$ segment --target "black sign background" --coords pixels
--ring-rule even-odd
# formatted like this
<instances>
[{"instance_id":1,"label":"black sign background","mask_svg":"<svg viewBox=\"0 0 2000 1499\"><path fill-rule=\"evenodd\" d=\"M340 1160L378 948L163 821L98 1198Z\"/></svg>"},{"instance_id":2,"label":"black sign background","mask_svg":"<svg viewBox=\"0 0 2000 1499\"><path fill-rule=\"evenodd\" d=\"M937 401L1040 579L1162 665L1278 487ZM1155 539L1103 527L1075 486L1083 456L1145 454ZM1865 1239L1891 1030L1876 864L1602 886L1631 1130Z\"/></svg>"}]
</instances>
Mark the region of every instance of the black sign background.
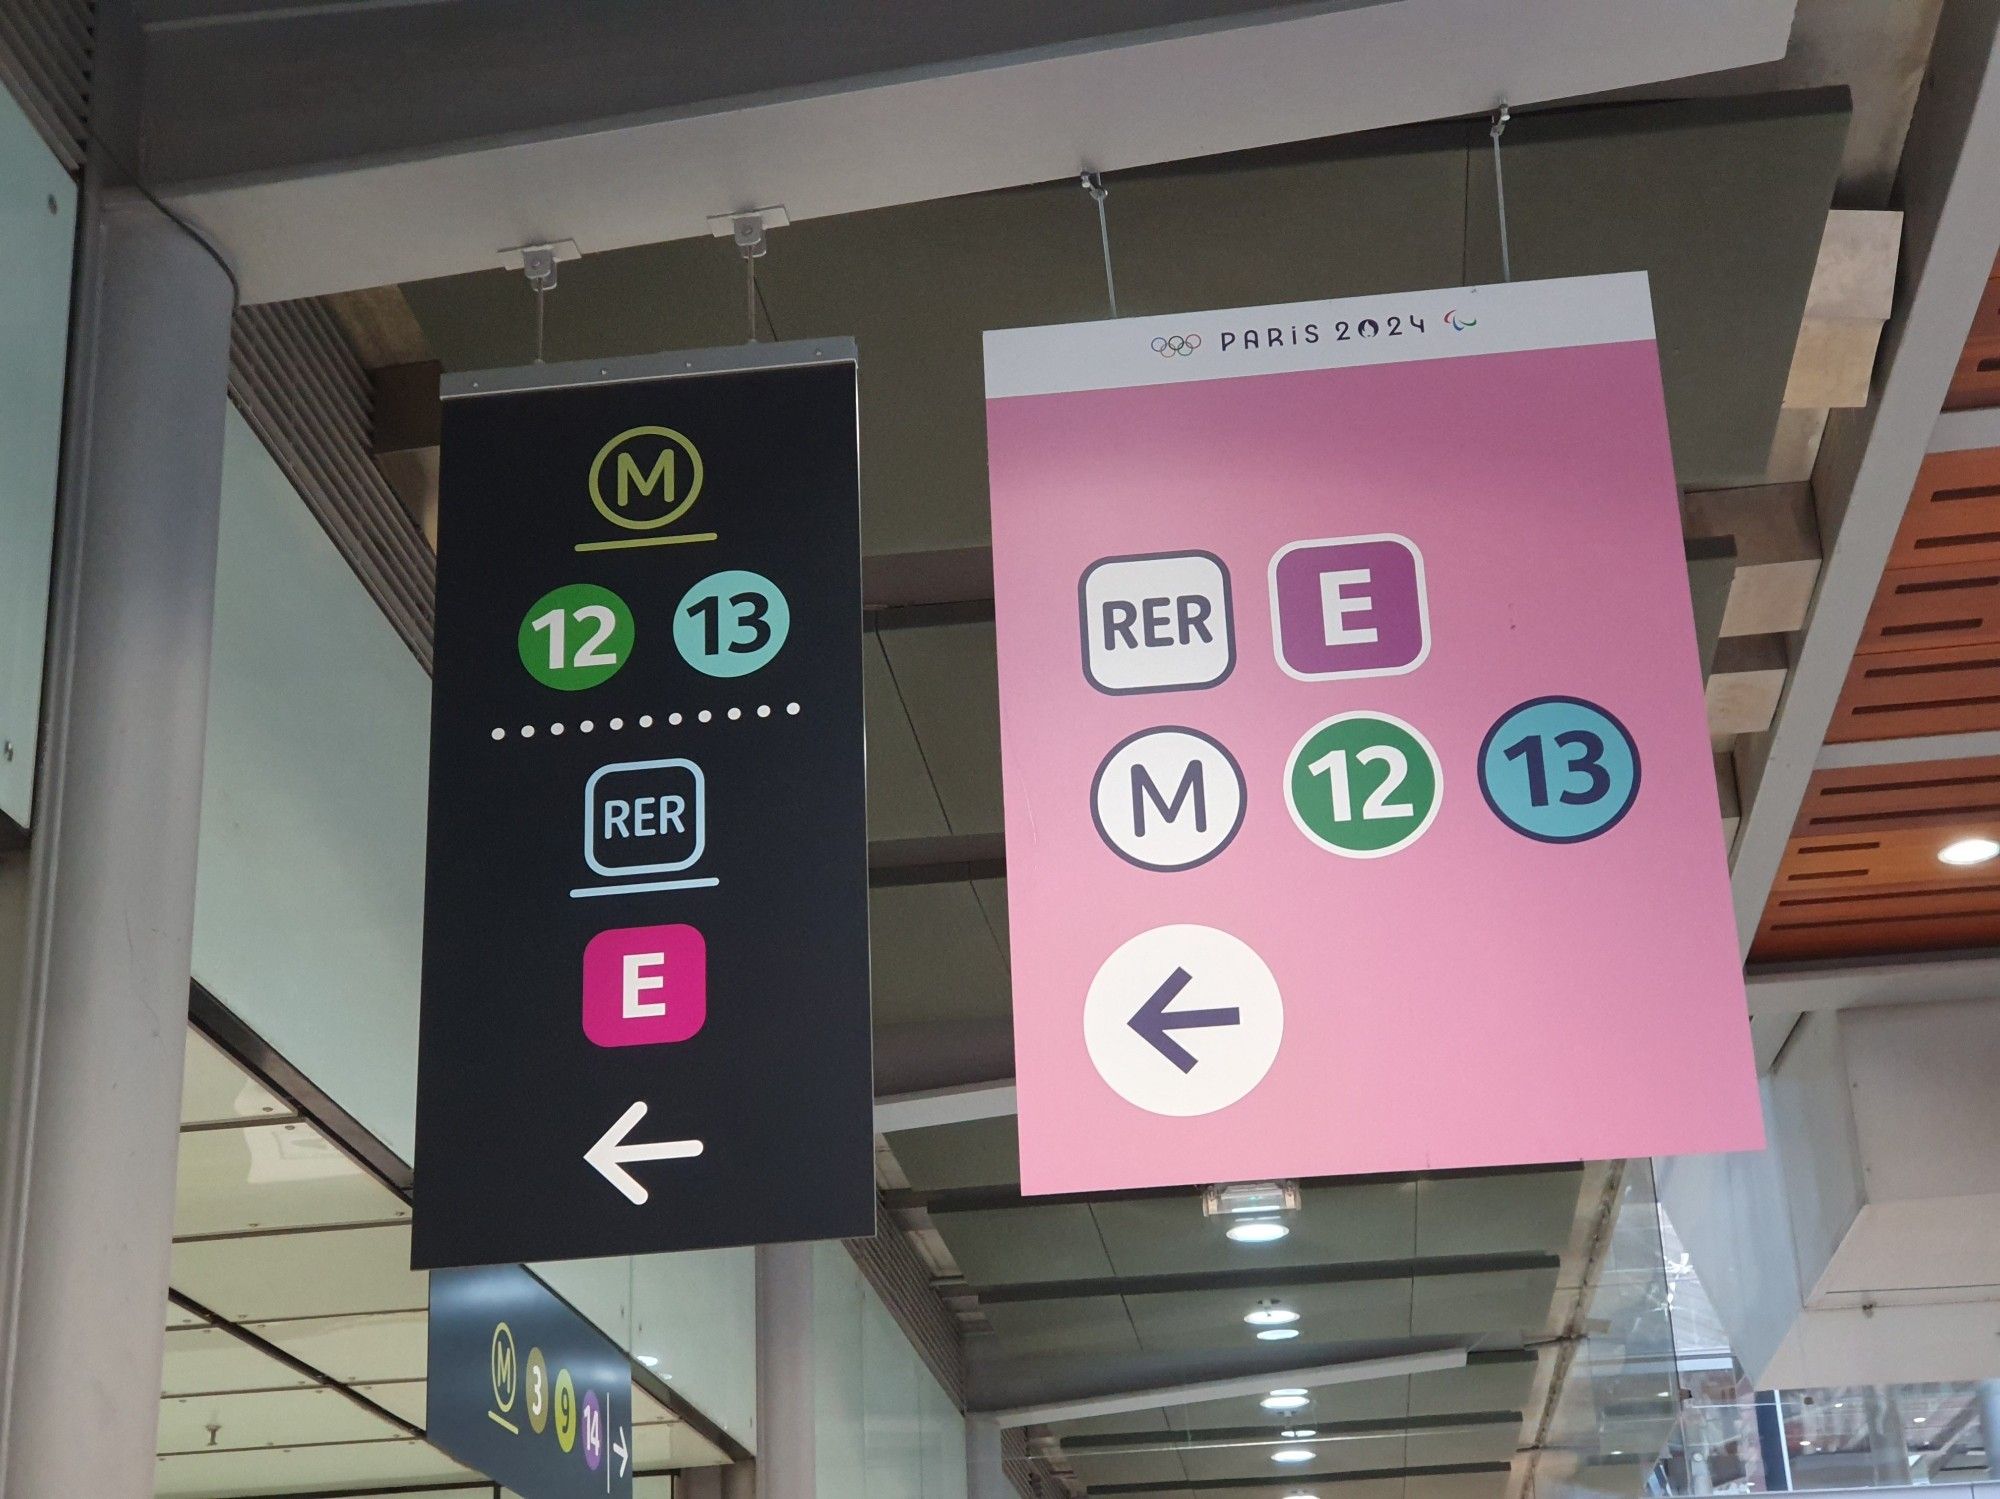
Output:
<instances>
[{"instance_id":1,"label":"black sign background","mask_svg":"<svg viewBox=\"0 0 2000 1499\"><path fill-rule=\"evenodd\" d=\"M461 377L449 382L444 412L413 1261L422 1268L870 1235L874 1224L855 366L850 345L779 346ZM582 850L585 782L601 765L672 756L695 761L706 781L706 849L693 873L717 878L715 887L573 898L571 889L596 882ZM583 948L599 931L690 923L707 941L707 1019L679 1043L600 1048L582 1029ZM716 533L714 540L577 552L577 544L627 537L594 508L586 485L594 458L619 433L650 424L686 435L705 471L697 501L671 531ZM770 664L740 679L710 678L687 664L673 642L673 613L692 584L723 569L751 569L778 585L790 607L789 637ZM630 660L605 683L578 692L544 686L523 667L516 641L531 604L573 582L614 590L635 618ZM633 1205L584 1156L636 1101L648 1105L629 1141L702 1140L699 1157L629 1164L650 1200ZM701 374L700 364L759 359L776 367Z\"/></svg>"},{"instance_id":2,"label":"black sign background","mask_svg":"<svg viewBox=\"0 0 2000 1499\"><path fill-rule=\"evenodd\" d=\"M437 1447L515 1492L536 1499L629 1499L633 1489L631 1367L624 1352L520 1266L498 1266L440 1272L430 1278L426 1435ZM562 1373L569 1374L572 1446L565 1452L559 1440L558 1387ZM602 1426L596 1469L587 1462L586 1402L593 1396ZM495 1368L496 1342L507 1349L506 1372ZM538 1398L543 1428L537 1432L529 1411ZM535 1352L541 1355L539 1374L530 1369Z\"/></svg>"}]
</instances>

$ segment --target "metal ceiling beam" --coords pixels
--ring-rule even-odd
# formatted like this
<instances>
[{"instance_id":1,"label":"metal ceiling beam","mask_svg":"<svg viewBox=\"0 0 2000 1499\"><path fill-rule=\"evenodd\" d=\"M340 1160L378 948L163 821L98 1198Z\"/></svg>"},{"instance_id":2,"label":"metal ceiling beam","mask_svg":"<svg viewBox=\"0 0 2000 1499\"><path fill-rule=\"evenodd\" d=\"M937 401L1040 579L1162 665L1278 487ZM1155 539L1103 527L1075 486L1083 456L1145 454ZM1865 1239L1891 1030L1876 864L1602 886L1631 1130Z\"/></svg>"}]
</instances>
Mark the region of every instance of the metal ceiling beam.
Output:
<instances>
[{"instance_id":1,"label":"metal ceiling beam","mask_svg":"<svg viewBox=\"0 0 2000 1499\"><path fill-rule=\"evenodd\" d=\"M883 1192L884 1204L892 1210L926 1209L935 1214L971 1211L979 1212L1152 1199L1199 1200L1205 1187L1190 1185L1029 1196L1012 1184L932 1189L894 1189ZM1300 1179L1306 1191L1482 1178L1581 1174L1586 1168L1578 1162L1510 1166L1453 1168L1437 1170Z\"/></svg>"},{"instance_id":2,"label":"metal ceiling beam","mask_svg":"<svg viewBox=\"0 0 2000 1499\"><path fill-rule=\"evenodd\" d=\"M1221 1290L1260 1290L1477 1274L1492 1274L1559 1270L1559 1255L1543 1252L1519 1251L1471 1255L1419 1256L1378 1260L1083 1278L1069 1280L968 1285L961 1289L986 1305L1072 1300L1096 1297L1166 1294Z\"/></svg>"},{"instance_id":3,"label":"metal ceiling beam","mask_svg":"<svg viewBox=\"0 0 2000 1499\"><path fill-rule=\"evenodd\" d=\"M1014 1115L1018 1108L1017 1091L1011 1078L1000 1082L969 1084L936 1088L878 1097L875 1103L875 1128L878 1135Z\"/></svg>"},{"instance_id":4,"label":"metal ceiling beam","mask_svg":"<svg viewBox=\"0 0 2000 1499\"><path fill-rule=\"evenodd\" d=\"M1004 834L993 832L877 840L870 842L868 853L870 888L879 888L1005 878Z\"/></svg>"},{"instance_id":5,"label":"metal ceiling beam","mask_svg":"<svg viewBox=\"0 0 2000 1499\"><path fill-rule=\"evenodd\" d=\"M1144 1496L1159 1495L1166 1499L1189 1492L1270 1492L1300 1493L1299 1484L1310 1483L1316 1486L1386 1480L1507 1473L1511 1464L1496 1461L1467 1463L1418 1465L1395 1468L1338 1472L1306 1472L1239 1478L1187 1479L1161 1484L1150 1482L1092 1485L1089 1491L1092 1495Z\"/></svg>"},{"instance_id":6,"label":"metal ceiling beam","mask_svg":"<svg viewBox=\"0 0 2000 1499\"><path fill-rule=\"evenodd\" d=\"M2000 756L2000 731L1976 731L1970 732L1886 740L1831 744L1823 746L1816 758L1814 769L1819 771L1934 762Z\"/></svg>"},{"instance_id":7,"label":"metal ceiling beam","mask_svg":"<svg viewBox=\"0 0 2000 1499\"><path fill-rule=\"evenodd\" d=\"M1304 1442L1309 1444L1359 1438L1480 1429L1491 1426L1519 1427L1524 1417L1521 1411L1496 1410L1334 1421L1312 1419L1313 1439L1284 1437L1272 1426L1206 1428L1166 1434L1157 1429L1109 1433L1085 1433L1066 1435L1061 1440L1066 1454L1118 1454L1277 1445Z\"/></svg>"},{"instance_id":8,"label":"metal ceiling beam","mask_svg":"<svg viewBox=\"0 0 2000 1499\"><path fill-rule=\"evenodd\" d=\"M1949 0L1939 23L1929 76L1909 131L1898 187L1905 215L1905 280L1883 342L1882 373L1870 406L1831 418L1813 478L1828 544L1819 587L1774 727L1763 746L1737 842L1732 881L1742 951L1749 951L1922 460L1928 450L1973 311L1983 293L2000 241L2000 71L1994 64L2000 5L1994 0ZM1767 1013L1754 1020L1760 1065L1768 1068L1792 1026L1785 1014Z\"/></svg>"},{"instance_id":9,"label":"metal ceiling beam","mask_svg":"<svg viewBox=\"0 0 2000 1499\"><path fill-rule=\"evenodd\" d=\"M1469 1351L1461 1345L1433 1349L1301 1366L1270 1365L1244 1374L1153 1385L1111 1387L1036 1402L979 1409L976 1413L1003 1428L1083 1419L1267 1393L1272 1388L1295 1387L1310 1389L1463 1368Z\"/></svg>"},{"instance_id":10,"label":"metal ceiling beam","mask_svg":"<svg viewBox=\"0 0 2000 1499\"><path fill-rule=\"evenodd\" d=\"M1804 1013L1894 1004L1942 1003L2000 997L2000 955L1989 949L1912 958L1896 957L1849 959L1831 963L1774 965L1750 969L1747 979L1751 1015L1794 1016Z\"/></svg>"}]
</instances>

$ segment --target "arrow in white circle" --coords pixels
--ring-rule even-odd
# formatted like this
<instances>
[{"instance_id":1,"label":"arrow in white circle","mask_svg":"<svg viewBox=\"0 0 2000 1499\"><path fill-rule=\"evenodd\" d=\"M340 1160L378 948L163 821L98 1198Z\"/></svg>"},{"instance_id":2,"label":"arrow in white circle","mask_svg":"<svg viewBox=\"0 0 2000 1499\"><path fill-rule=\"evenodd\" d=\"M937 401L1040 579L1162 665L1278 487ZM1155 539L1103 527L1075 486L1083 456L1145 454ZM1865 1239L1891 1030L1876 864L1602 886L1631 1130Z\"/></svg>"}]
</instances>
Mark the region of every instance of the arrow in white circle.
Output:
<instances>
[{"instance_id":1,"label":"arrow in white circle","mask_svg":"<svg viewBox=\"0 0 2000 1499\"><path fill-rule=\"evenodd\" d=\"M621 1459L618 1474L619 1478L625 1477L628 1451L624 1439L624 1428L621 1424L616 1430L617 1434L612 1444L611 1450Z\"/></svg>"},{"instance_id":2,"label":"arrow in white circle","mask_svg":"<svg viewBox=\"0 0 2000 1499\"><path fill-rule=\"evenodd\" d=\"M633 1204L642 1206L649 1198L649 1190L623 1168L629 1163L695 1157L702 1154L704 1147L702 1140L692 1139L640 1144L625 1144L626 1137L648 1111L647 1102L637 1101L624 1112L584 1155L584 1159Z\"/></svg>"}]
</instances>

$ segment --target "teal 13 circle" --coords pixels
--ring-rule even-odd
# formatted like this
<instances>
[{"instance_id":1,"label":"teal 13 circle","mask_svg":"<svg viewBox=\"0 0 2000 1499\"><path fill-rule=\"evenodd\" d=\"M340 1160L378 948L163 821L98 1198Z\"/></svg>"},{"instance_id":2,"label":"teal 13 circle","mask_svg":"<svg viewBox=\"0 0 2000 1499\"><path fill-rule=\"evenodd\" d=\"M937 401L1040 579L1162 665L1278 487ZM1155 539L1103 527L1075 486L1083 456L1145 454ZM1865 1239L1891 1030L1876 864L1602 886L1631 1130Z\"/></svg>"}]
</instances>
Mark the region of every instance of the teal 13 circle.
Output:
<instances>
[{"instance_id":1,"label":"teal 13 circle","mask_svg":"<svg viewBox=\"0 0 2000 1499\"><path fill-rule=\"evenodd\" d=\"M1501 717L1487 733L1479 751L1478 779L1486 804L1503 823L1529 839L1556 844L1580 843L1609 831L1631 810L1641 784L1640 750L1625 726L1609 711L1584 699L1567 696L1545 696L1519 704Z\"/></svg>"},{"instance_id":2,"label":"teal 13 circle","mask_svg":"<svg viewBox=\"0 0 2000 1499\"><path fill-rule=\"evenodd\" d=\"M711 677L734 678L745 676L766 666L782 649L789 633L790 617L787 600L777 585L763 575L747 570L726 570L709 575L689 589L674 610L673 636L677 649L690 666Z\"/></svg>"}]
</instances>

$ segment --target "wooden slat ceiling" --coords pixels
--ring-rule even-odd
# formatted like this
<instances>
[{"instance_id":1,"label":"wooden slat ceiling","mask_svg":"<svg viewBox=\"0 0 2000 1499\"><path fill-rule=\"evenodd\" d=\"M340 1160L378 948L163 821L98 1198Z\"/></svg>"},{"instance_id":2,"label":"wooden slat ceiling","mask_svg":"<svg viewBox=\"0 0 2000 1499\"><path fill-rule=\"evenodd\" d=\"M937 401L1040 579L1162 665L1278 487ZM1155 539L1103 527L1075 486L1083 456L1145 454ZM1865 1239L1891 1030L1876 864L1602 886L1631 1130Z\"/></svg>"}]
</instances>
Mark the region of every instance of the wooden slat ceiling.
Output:
<instances>
[{"instance_id":1,"label":"wooden slat ceiling","mask_svg":"<svg viewBox=\"0 0 2000 1499\"><path fill-rule=\"evenodd\" d=\"M1786 961L2000 944L2000 862L1963 868L1940 863L1937 852L1956 839L1980 835L2000 841L2000 756L1820 771L1812 779L1752 950L1753 961ZM2000 448L1930 454L1920 472L1827 736L1830 744L1875 741L2000 729ZM1976 314L1945 407L1967 409L2000 405L2000 276L1995 276Z\"/></svg>"},{"instance_id":2,"label":"wooden slat ceiling","mask_svg":"<svg viewBox=\"0 0 2000 1499\"><path fill-rule=\"evenodd\" d=\"M1984 836L2000 840L2000 758L1822 771L1814 776L1753 948L1753 960L1778 961L1943 947L1970 947L2000 943L2000 863L1959 869L1938 862L1937 850L1959 837Z\"/></svg>"},{"instance_id":3,"label":"wooden slat ceiling","mask_svg":"<svg viewBox=\"0 0 2000 1499\"><path fill-rule=\"evenodd\" d=\"M1830 743L1876 740L2000 728L2000 448L1933 454L1924 463L1827 736Z\"/></svg>"}]
</instances>

